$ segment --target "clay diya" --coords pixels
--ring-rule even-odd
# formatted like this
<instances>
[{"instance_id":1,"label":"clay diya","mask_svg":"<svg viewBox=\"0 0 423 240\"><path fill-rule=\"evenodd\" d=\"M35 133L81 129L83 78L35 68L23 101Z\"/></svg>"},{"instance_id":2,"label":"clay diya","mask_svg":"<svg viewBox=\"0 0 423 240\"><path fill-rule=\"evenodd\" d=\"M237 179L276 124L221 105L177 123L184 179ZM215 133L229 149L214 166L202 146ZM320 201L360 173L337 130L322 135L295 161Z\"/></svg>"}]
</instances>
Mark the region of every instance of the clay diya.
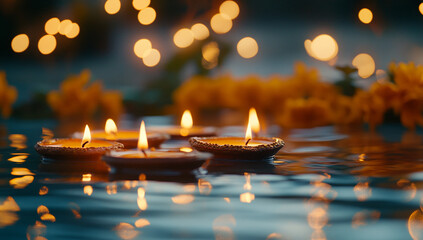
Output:
<instances>
[{"instance_id":1,"label":"clay diya","mask_svg":"<svg viewBox=\"0 0 423 240\"><path fill-rule=\"evenodd\" d=\"M201 166L206 160L210 158L210 155L193 151L192 152L180 150L157 150L153 151L149 149L148 141L146 133L144 120L142 122L140 127L139 140L137 146L138 150L116 150L107 152L102 158L111 168L111 172L114 173L121 169L146 170L151 170L164 171L169 169L185 171L191 171Z\"/></svg>"},{"instance_id":2,"label":"clay diya","mask_svg":"<svg viewBox=\"0 0 423 240\"><path fill-rule=\"evenodd\" d=\"M95 130L91 132L92 139L104 140L115 141L119 142L123 144L125 149L137 148L137 144L138 140L139 132L135 130L119 130L119 132L115 123L112 119L108 119L106 122L104 131L100 130ZM147 136L149 144L152 147L158 148L164 142L170 139L169 135L165 133L153 132L148 132ZM78 138L82 136L81 132L73 133L73 137Z\"/></svg>"},{"instance_id":3,"label":"clay diya","mask_svg":"<svg viewBox=\"0 0 423 240\"><path fill-rule=\"evenodd\" d=\"M245 138L239 137L194 137L189 139L189 142L194 149L201 152L208 152L213 154L215 158L230 159L262 160L266 160L271 158L284 146L284 142L282 139L273 137L273 138L258 137L253 139L252 137L251 124L251 117L248 123Z\"/></svg>"},{"instance_id":4,"label":"clay diya","mask_svg":"<svg viewBox=\"0 0 423 240\"><path fill-rule=\"evenodd\" d=\"M149 127L148 130L153 132L157 132L169 134L171 137L171 139L187 139L191 137L197 136L201 137L212 136L216 136L217 129L215 127L193 126L193 121L192 116L189 110L185 110L182 116L180 126L157 126Z\"/></svg>"},{"instance_id":5,"label":"clay diya","mask_svg":"<svg viewBox=\"0 0 423 240\"><path fill-rule=\"evenodd\" d=\"M46 139L37 143L35 146L35 150L42 155L44 160L98 160L109 150L115 150L123 148L123 144L116 142L104 140L91 140L90 130L87 124L82 139L74 138L66 138Z\"/></svg>"}]
</instances>

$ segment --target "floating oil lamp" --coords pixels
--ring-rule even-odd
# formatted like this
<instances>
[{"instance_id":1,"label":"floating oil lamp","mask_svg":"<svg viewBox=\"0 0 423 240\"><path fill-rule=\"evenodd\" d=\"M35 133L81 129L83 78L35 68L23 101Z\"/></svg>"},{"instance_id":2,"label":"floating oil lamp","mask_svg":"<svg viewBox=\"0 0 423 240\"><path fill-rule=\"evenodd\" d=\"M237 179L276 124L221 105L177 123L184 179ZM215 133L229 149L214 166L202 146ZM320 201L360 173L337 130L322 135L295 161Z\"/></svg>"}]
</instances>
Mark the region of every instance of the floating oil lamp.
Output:
<instances>
[{"instance_id":1,"label":"floating oil lamp","mask_svg":"<svg viewBox=\"0 0 423 240\"><path fill-rule=\"evenodd\" d=\"M252 159L259 160L268 159L274 156L284 145L284 141L279 138L271 138L257 137L253 139L251 127L252 120L250 116L248 123L245 138L239 137L194 137L189 139L191 146L198 151L212 153L216 158L231 159ZM254 123L257 124L258 120Z\"/></svg>"},{"instance_id":2,"label":"floating oil lamp","mask_svg":"<svg viewBox=\"0 0 423 240\"><path fill-rule=\"evenodd\" d=\"M78 138L47 139L46 139L37 143L35 146L36 151L42 155L44 160L52 159L53 160L98 160L106 151L115 149L119 149L123 148L123 144L116 142L104 140L91 140L91 136L90 131L87 124L82 139Z\"/></svg>"},{"instance_id":3,"label":"floating oil lamp","mask_svg":"<svg viewBox=\"0 0 423 240\"><path fill-rule=\"evenodd\" d=\"M201 137L212 136L216 136L216 128L212 127L193 126L193 121L192 116L189 110L185 110L182 116L180 126L161 126L149 127L149 130L156 132L161 132L169 134L171 137L171 139L187 139L191 137L197 136Z\"/></svg>"},{"instance_id":4,"label":"floating oil lamp","mask_svg":"<svg viewBox=\"0 0 423 240\"><path fill-rule=\"evenodd\" d=\"M104 131L98 130L92 131L91 135L93 139L106 140L111 140L119 142L123 144L125 149L137 148L137 144L138 140L139 132L135 130L119 130L119 132L115 123L112 119L108 119L106 122ZM147 136L150 147L158 147L164 142L170 138L169 134L164 133L154 132L148 132ZM77 138L82 136L82 133L75 133L73 136Z\"/></svg>"},{"instance_id":5,"label":"floating oil lamp","mask_svg":"<svg viewBox=\"0 0 423 240\"><path fill-rule=\"evenodd\" d=\"M124 150L110 151L102 158L111 168L113 174L122 170L151 170L162 171L171 169L181 171L191 171L201 166L211 155L197 152L192 152L173 150L159 150L153 151L149 150L148 140L147 138L144 121L142 121L140 128L138 144L137 145L137 150Z\"/></svg>"}]
</instances>

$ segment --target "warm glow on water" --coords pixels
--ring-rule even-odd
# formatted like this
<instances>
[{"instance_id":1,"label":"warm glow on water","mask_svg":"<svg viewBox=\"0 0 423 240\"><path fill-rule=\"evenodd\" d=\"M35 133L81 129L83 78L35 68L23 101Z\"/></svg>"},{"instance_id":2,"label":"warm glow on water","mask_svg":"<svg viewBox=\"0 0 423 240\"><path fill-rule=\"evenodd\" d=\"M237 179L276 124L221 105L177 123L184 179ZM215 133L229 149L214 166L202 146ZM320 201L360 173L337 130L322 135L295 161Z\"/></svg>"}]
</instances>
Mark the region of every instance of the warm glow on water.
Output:
<instances>
[{"instance_id":1,"label":"warm glow on water","mask_svg":"<svg viewBox=\"0 0 423 240\"><path fill-rule=\"evenodd\" d=\"M352 65L358 69L358 75L363 78L367 78L371 76L372 76L375 71L376 67L375 68L375 63L372 57L368 54L364 53L360 53L353 59L352 64Z\"/></svg>"},{"instance_id":2,"label":"warm glow on water","mask_svg":"<svg viewBox=\"0 0 423 240\"><path fill-rule=\"evenodd\" d=\"M244 58L251 58L257 55L258 51L258 45L255 39L254 39L250 37L245 37L238 42L237 46L237 50L240 56Z\"/></svg>"},{"instance_id":3,"label":"warm glow on water","mask_svg":"<svg viewBox=\"0 0 423 240\"><path fill-rule=\"evenodd\" d=\"M416 209L409 217L408 222L408 230L410 235L413 240L418 240L423 238L423 214L421 210L420 209Z\"/></svg>"},{"instance_id":4,"label":"warm glow on water","mask_svg":"<svg viewBox=\"0 0 423 240\"><path fill-rule=\"evenodd\" d=\"M19 156L14 156L9 158L8 161L17 163L21 163L25 162L28 157L27 155L17 155Z\"/></svg>"},{"instance_id":5,"label":"warm glow on water","mask_svg":"<svg viewBox=\"0 0 423 240\"><path fill-rule=\"evenodd\" d=\"M11 47L14 52L19 53L23 52L24 51L28 48L29 44L29 39L27 35L25 34L19 34L12 39L11 43Z\"/></svg>"},{"instance_id":6,"label":"warm glow on water","mask_svg":"<svg viewBox=\"0 0 423 240\"><path fill-rule=\"evenodd\" d=\"M4 201L0 204L0 229L4 227L13 225L14 224L19 220L19 217L16 212L20 211L20 208L14 199L10 196L9 195L6 199L2 198L0 201Z\"/></svg>"},{"instance_id":7,"label":"warm glow on water","mask_svg":"<svg viewBox=\"0 0 423 240\"><path fill-rule=\"evenodd\" d=\"M185 205L189 204L194 201L195 197L193 195L189 194L182 194L174 196L170 199L172 199L172 202L178 205Z\"/></svg>"},{"instance_id":8,"label":"warm glow on water","mask_svg":"<svg viewBox=\"0 0 423 240\"><path fill-rule=\"evenodd\" d=\"M54 36L50 35L45 35L39 40L38 44L38 48L41 53L45 55L47 55L51 53L55 50L57 44L56 39Z\"/></svg>"},{"instance_id":9,"label":"warm glow on water","mask_svg":"<svg viewBox=\"0 0 423 240\"><path fill-rule=\"evenodd\" d=\"M240 201L244 203L250 203L255 200L255 194L248 192L240 194Z\"/></svg>"},{"instance_id":10,"label":"warm glow on water","mask_svg":"<svg viewBox=\"0 0 423 240\"><path fill-rule=\"evenodd\" d=\"M249 191L252 189L251 182L250 184L251 174L249 173L244 173L246 179L246 183L244 184L243 189Z\"/></svg>"},{"instance_id":11,"label":"warm glow on water","mask_svg":"<svg viewBox=\"0 0 423 240\"><path fill-rule=\"evenodd\" d=\"M104 8L107 13L111 15L115 14L119 11L121 7L121 3L120 0L107 0L105 3Z\"/></svg>"},{"instance_id":12,"label":"warm glow on water","mask_svg":"<svg viewBox=\"0 0 423 240\"><path fill-rule=\"evenodd\" d=\"M139 198L144 198L145 196L145 189L141 187L140 186L137 190L138 199Z\"/></svg>"},{"instance_id":13,"label":"warm glow on water","mask_svg":"<svg viewBox=\"0 0 423 240\"><path fill-rule=\"evenodd\" d=\"M175 45L180 48L185 48L189 46L193 43L194 39L194 35L192 31L190 29L186 28L182 28L175 33L173 39Z\"/></svg>"},{"instance_id":14,"label":"warm glow on water","mask_svg":"<svg viewBox=\"0 0 423 240\"><path fill-rule=\"evenodd\" d=\"M40 205L37 209L37 213L40 215L44 215L43 214L49 213L49 209L45 206L44 205Z\"/></svg>"},{"instance_id":15,"label":"warm glow on water","mask_svg":"<svg viewBox=\"0 0 423 240\"><path fill-rule=\"evenodd\" d=\"M156 49L148 49L150 50L146 50L145 54L143 54L143 59L142 59L144 64L148 67L153 67L157 65L160 61L161 57L160 52Z\"/></svg>"},{"instance_id":16,"label":"warm glow on water","mask_svg":"<svg viewBox=\"0 0 423 240\"><path fill-rule=\"evenodd\" d=\"M232 228L236 226L236 219L232 216L234 215L227 214L223 214L225 215L221 215L213 220L213 224L212 225L215 237L215 239L219 239L232 240L236 239L233 231Z\"/></svg>"},{"instance_id":17,"label":"warm glow on water","mask_svg":"<svg viewBox=\"0 0 423 240\"><path fill-rule=\"evenodd\" d=\"M9 181L9 184L15 188L18 189L22 189L24 188L28 185L33 182L34 178L33 176L24 176L22 177L14 178Z\"/></svg>"},{"instance_id":18,"label":"warm glow on water","mask_svg":"<svg viewBox=\"0 0 423 240\"><path fill-rule=\"evenodd\" d=\"M53 18L49 19L45 24L45 30L47 34L54 35L58 33L59 31L61 21L56 17Z\"/></svg>"},{"instance_id":19,"label":"warm glow on water","mask_svg":"<svg viewBox=\"0 0 423 240\"><path fill-rule=\"evenodd\" d=\"M27 137L25 135L21 134L10 134L9 137L9 139L11 142L10 146L18 149L19 150L27 148L26 141L27 141ZM18 153L20 154L15 154L18 155L29 155L24 153Z\"/></svg>"},{"instance_id":20,"label":"warm glow on water","mask_svg":"<svg viewBox=\"0 0 423 240\"><path fill-rule=\"evenodd\" d=\"M93 192L93 187L91 185L88 185L84 186L83 190L84 194L89 195L87 196L91 196Z\"/></svg>"},{"instance_id":21,"label":"warm glow on water","mask_svg":"<svg viewBox=\"0 0 423 240\"><path fill-rule=\"evenodd\" d=\"M360 182L356 184L353 189L358 201L366 201L372 194L372 190L369 186L369 183L367 182Z\"/></svg>"},{"instance_id":22,"label":"warm glow on water","mask_svg":"<svg viewBox=\"0 0 423 240\"><path fill-rule=\"evenodd\" d=\"M208 29L204 24L198 23L196 24L194 24L191 28L191 30L195 39L198 40L203 40L210 36L208 35L210 34Z\"/></svg>"},{"instance_id":23,"label":"warm glow on water","mask_svg":"<svg viewBox=\"0 0 423 240\"><path fill-rule=\"evenodd\" d=\"M235 19L239 14L240 10L239 7L237 3L233 1L224 1L220 6L219 10L221 14L223 14L231 19Z\"/></svg>"},{"instance_id":24,"label":"warm glow on water","mask_svg":"<svg viewBox=\"0 0 423 240\"><path fill-rule=\"evenodd\" d=\"M212 186L211 183L206 180L202 179L199 179L198 181L198 185L199 191L201 194L205 194L206 195L210 194L212 190Z\"/></svg>"},{"instance_id":25,"label":"warm glow on water","mask_svg":"<svg viewBox=\"0 0 423 240\"><path fill-rule=\"evenodd\" d=\"M154 22L156 18L156 12L153 8L149 7L146 8L141 10L138 15L138 20L141 24L146 25L148 25Z\"/></svg>"},{"instance_id":26,"label":"warm glow on water","mask_svg":"<svg viewBox=\"0 0 423 240\"><path fill-rule=\"evenodd\" d=\"M8 196L0 205L0 212L11 211L20 211L20 208L16 202L13 198L14 197Z\"/></svg>"},{"instance_id":27,"label":"warm glow on water","mask_svg":"<svg viewBox=\"0 0 423 240\"><path fill-rule=\"evenodd\" d=\"M328 220L328 218L326 210L320 207L318 208L316 208L309 213L307 218L309 226L313 229L317 230L321 230L327 224Z\"/></svg>"},{"instance_id":28,"label":"warm glow on water","mask_svg":"<svg viewBox=\"0 0 423 240\"><path fill-rule=\"evenodd\" d=\"M321 61L328 61L335 57L337 57L336 56L338 52L338 45L335 39L329 35L325 34L322 34L318 36L311 42L310 48L313 53L312 57L313 57Z\"/></svg>"},{"instance_id":29,"label":"warm glow on water","mask_svg":"<svg viewBox=\"0 0 423 240\"><path fill-rule=\"evenodd\" d=\"M373 18L373 14L371 10L367 8L363 8L359 11L358 16L359 20L363 23L365 24L369 24L372 20Z\"/></svg>"},{"instance_id":30,"label":"warm glow on water","mask_svg":"<svg viewBox=\"0 0 423 240\"><path fill-rule=\"evenodd\" d=\"M47 213L41 216L40 217L41 220L46 221L55 222L56 220L55 216L49 213Z\"/></svg>"},{"instance_id":31,"label":"warm glow on water","mask_svg":"<svg viewBox=\"0 0 423 240\"><path fill-rule=\"evenodd\" d=\"M78 36L80 31L80 28L78 24L77 23L73 23L68 27L69 29L70 30L66 31L66 37L72 39Z\"/></svg>"},{"instance_id":32,"label":"warm glow on water","mask_svg":"<svg viewBox=\"0 0 423 240\"><path fill-rule=\"evenodd\" d=\"M228 32L231 30L233 23L232 25L232 20L228 17L222 14L215 14L211 19L210 23L212 30L218 34L223 34Z\"/></svg>"},{"instance_id":33,"label":"warm glow on water","mask_svg":"<svg viewBox=\"0 0 423 240\"><path fill-rule=\"evenodd\" d=\"M47 195L49 190L47 186L42 186L39 191L39 195L42 196L46 195L46 193Z\"/></svg>"},{"instance_id":34,"label":"warm glow on water","mask_svg":"<svg viewBox=\"0 0 423 240\"><path fill-rule=\"evenodd\" d=\"M138 228L142 228L150 225L150 222L146 219L142 218L140 219L139 219L135 222L135 226Z\"/></svg>"},{"instance_id":35,"label":"warm glow on water","mask_svg":"<svg viewBox=\"0 0 423 240\"><path fill-rule=\"evenodd\" d=\"M137 10L141 10L148 7L150 4L151 0L133 0L132 2L133 8Z\"/></svg>"},{"instance_id":36,"label":"warm glow on water","mask_svg":"<svg viewBox=\"0 0 423 240\"><path fill-rule=\"evenodd\" d=\"M139 39L134 45L134 52L136 56L142 59L145 56L148 51L152 49L152 44L150 40L146 39Z\"/></svg>"},{"instance_id":37,"label":"warm glow on water","mask_svg":"<svg viewBox=\"0 0 423 240\"><path fill-rule=\"evenodd\" d=\"M137 198L137 204L139 209L143 211L147 210L148 206L147 202L145 198Z\"/></svg>"},{"instance_id":38,"label":"warm glow on water","mask_svg":"<svg viewBox=\"0 0 423 240\"><path fill-rule=\"evenodd\" d=\"M117 186L114 182L113 184L109 185L106 186L106 191L108 195L112 195L117 194Z\"/></svg>"},{"instance_id":39,"label":"warm glow on water","mask_svg":"<svg viewBox=\"0 0 423 240\"><path fill-rule=\"evenodd\" d=\"M136 238L140 232L137 230L136 230L134 226L128 223L121 222L113 229L115 230L117 235L123 240L130 240Z\"/></svg>"},{"instance_id":40,"label":"warm glow on water","mask_svg":"<svg viewBox=\"0 0 423 240\"><path fill-rule=\"evenodd\" d=\"M28 175L36 175L32 172L27 168L12 168L11 175L19 176Z\"/></svg>"}]
</instances>

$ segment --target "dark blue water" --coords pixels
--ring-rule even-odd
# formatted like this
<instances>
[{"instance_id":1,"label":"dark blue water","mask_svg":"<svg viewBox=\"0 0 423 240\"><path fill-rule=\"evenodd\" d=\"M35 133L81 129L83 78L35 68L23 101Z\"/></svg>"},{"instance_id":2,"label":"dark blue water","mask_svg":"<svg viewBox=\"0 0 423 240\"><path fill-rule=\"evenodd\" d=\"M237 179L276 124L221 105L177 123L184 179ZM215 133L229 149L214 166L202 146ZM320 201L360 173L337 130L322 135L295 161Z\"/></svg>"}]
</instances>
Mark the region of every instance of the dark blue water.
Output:
<instances>
[{"instance_id":1,"label":"dark blue water","mask_svg":"<svg viewBox=\"0 0 423 240\"><path fill-rule=\"evenodd\" d=\"M276 133L286 141L286 147L281 150L273 162L219 161L213 160L208 163L207 170L184 175L148 174L137 176L114 176L94 167L72 164L65 166L47 166L41 163L41 158L32 147L42 136L42 127L53 129L57 127L54 121L6 121L0 129L0 239L217 239L413 239L421 239L423 235L423 215L421 207L423 176L423 142L421 132L409 132L397 125L384 125L375 133L357 129L340 129L333 127L325 127L309 129L287 130Z\"/></svg>"}]
</instances>

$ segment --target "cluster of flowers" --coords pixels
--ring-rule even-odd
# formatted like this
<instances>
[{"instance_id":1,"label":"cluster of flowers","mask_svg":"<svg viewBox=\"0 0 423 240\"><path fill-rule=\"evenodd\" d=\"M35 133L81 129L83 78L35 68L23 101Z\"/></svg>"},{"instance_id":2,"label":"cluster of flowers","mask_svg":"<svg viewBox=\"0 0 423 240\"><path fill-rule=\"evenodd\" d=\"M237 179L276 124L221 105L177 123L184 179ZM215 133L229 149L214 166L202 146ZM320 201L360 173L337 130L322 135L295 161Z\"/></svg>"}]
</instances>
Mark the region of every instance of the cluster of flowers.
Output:
<instances>
[{"instance_id":1,"label":"cluster of flowers","mask_svg":"<svg viewBox=\"0 0 423 240\"><path fill-rule=\"evenodd\" d=\"M60 119L90 119L95 114L101 113L104 116L118 119L123 110L122 99L122 94L118 91L103 91L101 81L96 81L89 85L88 86L91 76L90 70L84 70L78 75L70 76L62 82L59 91L52 91L47 94L47 102L55 113Z\"/></svg>"},{"instance_id":2,"label":"cluster of flowers","mask_svg":"<svg viewBox=\"0 0 423 240\"><path fill-rule=\"evenodd\" d=\"M368 90L357 89L353 96L345 96L334 84L322 81L317 69L309 68L303 63L297 63L294 68L294 73L290 76L272 76L267 79L263 79L255 75L249 75L242 79L235 79L229 75L224 75L213 78L202 76L196 76L183 83L174 93L174 101L177 107L181 109L187 108L194 112L200 113L206 109L216 109L227 108L246 111L249 107L255 107L260 113L264 114L283 127L294 128L313 127L331 124L344 125L350 125L366 123L372 128L383 122L385 114L391 110L399 116L403 125L409 128L413 128L417 125L423 125L422 111L423 107L423 66L416 66L412 63L407 64L401 63L397 65L393 64L389 68L393 75L393 81L375 81Z\"/></svg>"}]
</instances>

